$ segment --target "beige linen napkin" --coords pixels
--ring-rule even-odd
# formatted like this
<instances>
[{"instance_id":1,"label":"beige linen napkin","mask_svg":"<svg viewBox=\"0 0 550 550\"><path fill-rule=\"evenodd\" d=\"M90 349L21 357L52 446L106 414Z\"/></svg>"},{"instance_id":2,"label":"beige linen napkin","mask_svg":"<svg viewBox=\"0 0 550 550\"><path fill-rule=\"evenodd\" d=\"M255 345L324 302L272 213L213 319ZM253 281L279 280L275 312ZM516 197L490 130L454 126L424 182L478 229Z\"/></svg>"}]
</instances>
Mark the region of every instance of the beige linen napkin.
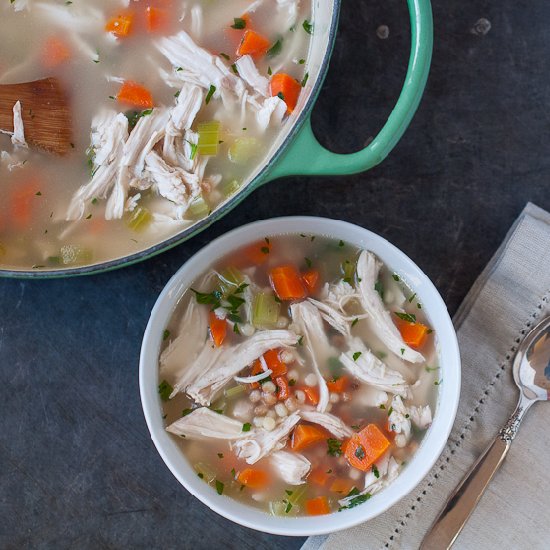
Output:
<instances>
[{"instance_id":1,"label":"beige linen napkin","mask_svg":"<svg viewBox=\"0 0 550 550\"><path fill-rule=\"evenodd\" d=\"M462 356L462 391L458 413L448 444L433 469L414 491L383 515L354 528L324 537L310 537L301 550L400 548L416 549L449 495L505 422L516 406L518 392L512 378L511 365L516 347L528 330L541 318L550 314L550 214L529 203L509 232L506 239L476 282L457 313L454 320ZM454 546L455 550L486 549L550 549L550 403L537 403L529 412L502 467L495 477Z\"/></svg>"}]
</instances>

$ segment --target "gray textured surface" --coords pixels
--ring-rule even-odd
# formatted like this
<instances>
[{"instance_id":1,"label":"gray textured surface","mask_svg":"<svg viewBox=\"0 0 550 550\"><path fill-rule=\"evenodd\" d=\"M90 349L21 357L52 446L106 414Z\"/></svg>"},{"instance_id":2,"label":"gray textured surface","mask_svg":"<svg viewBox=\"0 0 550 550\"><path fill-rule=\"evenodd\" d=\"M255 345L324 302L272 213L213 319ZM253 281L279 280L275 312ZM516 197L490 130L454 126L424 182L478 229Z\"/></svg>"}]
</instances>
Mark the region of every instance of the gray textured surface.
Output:
<instances>
[{"instance_id":1,"label":"gray textured surface","mask_svg":"<svg viewBox=\"0 0 550 550\"><path fill-rule=\"evenodd\" d=\"M303 540L264 535L233 525L209 511L175 482L149 440L139 401L137 370L140 341L150 310L160 290L181 263L212 238L246 222L277 215L310 214L347 219L382 234L408 253L433 279L453 312L528 200L550 210L547 101L550 89L550 39L547 32L550 4L543 2L435 1L436 38L434 61L427 93L409 131L388 160L367 174L343 178L295 178L273 183L254 193L233 213L194 240L148 262L117 272L77 280L34 282L0 280L0 548L298 548ZM314 114L314 125L322 141L337 151L355 149L375 133L391 108L404 75L408 43L407 17L403 0L364 0L344 4L339 39L329 77ZM492 29L483 37L469 31L481 16L491 21ZM376 37L376 27L387 23L391 35L386 41Z\"/></svg>"}]
</instances>

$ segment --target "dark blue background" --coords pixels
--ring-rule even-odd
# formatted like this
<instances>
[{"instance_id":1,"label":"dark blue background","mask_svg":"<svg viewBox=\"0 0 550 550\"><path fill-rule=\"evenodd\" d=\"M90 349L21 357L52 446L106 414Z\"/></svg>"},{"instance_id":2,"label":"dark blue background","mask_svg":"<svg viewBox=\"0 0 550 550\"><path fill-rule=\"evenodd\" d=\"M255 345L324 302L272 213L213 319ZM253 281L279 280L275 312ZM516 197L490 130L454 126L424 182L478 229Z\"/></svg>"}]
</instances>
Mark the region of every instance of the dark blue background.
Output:
<instances>
[{"instance_id":1,"label":"dark blue background","mask_svg":"<svg viewBox=\"0 0 550 550\"><path fill-rule=\"evenodd\" d=\"M211 512L179 486L160 459L149 438L140 406L137 375L140 343L150 310L163 286L180 265L206 243L227 230L257 219L283 215L307 214L341 218L378 232L409 254L434 281L453 313L528 199L549 210L550 143L548 106L550 95L550 4L545 0L492 2L476 0L435 1L435 46L433 67L425 97L409 131L387 161L367 174L338 178L297 178L274 182L254 193L235 212L188 243L143 264L112 273L73 280L33 281L0 280L0 548L298 548L302 540L265 535L234 525ZM338 152L358 149L383 124L400 89L408 55L409 28L404 0L344 0L340 31L328 80L314 113L314 126L322 142ZM483 37L470 31L480 16L489 19L493 28ZM381 23L390 26L389 40L379 40L375 30Z\"/></svg>"}]
</instances>

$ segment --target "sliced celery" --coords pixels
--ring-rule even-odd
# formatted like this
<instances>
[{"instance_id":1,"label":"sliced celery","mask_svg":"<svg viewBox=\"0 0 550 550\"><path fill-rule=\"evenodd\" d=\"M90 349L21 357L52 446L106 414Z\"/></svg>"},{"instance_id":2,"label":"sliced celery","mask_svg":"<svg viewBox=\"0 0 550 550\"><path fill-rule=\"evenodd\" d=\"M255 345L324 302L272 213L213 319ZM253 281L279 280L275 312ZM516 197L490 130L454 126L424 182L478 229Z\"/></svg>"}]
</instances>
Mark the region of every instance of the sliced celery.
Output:
<instances>
[{"instance_id":1,"label":"sliced celery","mask_svg":"<svg viewBox=\"0 0 550 550\"><path fill-rule=\"evenodd\" d=\"M93 254L91 250L86 248L81 247L77 245L63 245L60 250L60 260L62 264L67 265L71 265L90 262L93 258Z\"/></svg>"},{"instance_id":2,"label":"sliced celery","mask_svg":"<svg viewBox=\"0 0 550 550\"><path fill-rule=\"evenodd\" d=\"M242 184L242 183L235 179L233 179L224 185L222 189L223 194L227 197L234 195L240 188Z\"/></svg>"},{"instance_id":3,"label":"sliced celery","mask_svg":"<svg viewBox=\"0 0 550 550\"><path fill-rule=\"evenodd\" d=\"M201 479L202 479L208 483L211 483L216 477L216 473L208 464L201 462L194 465L195 470Z\"/></svg>"},{"instance_id":4,"label":"sliced celery","mask_svg":"<svg viewBox=\"0 0 550 550\"><path fill-rule=\"evenodd\" d=\"M275 328L279 315L280 305L276 300L274 294L264 293L260 292L254 296L252 311L252 324L257 328Z\"/></svg>"},{"instance_id":5,"label":"sliced celery","mask_svg":"<svg viewBox=\"0 0 550 550\"><path fill-rule=\"evenodd\" d=\"M202 197L198 197L193 200L190 204L187 212L191 218L196 219L200 219L205 217L209 215L210 211L210 207Z\"/></svg>"},{"instance_id":6,"label":"sliced celery","mask_svg":"<svg viewBox=\"0 0 550 550\"><path fill-rule=\"evenodd\" d=\"M130 216L127 220L126 225L132 230L138 232L145 230L149 226L153 219L152 215L147 208L139 206L130 213Z\"/></svg>"},{"instance_id":7,"label":"sliced celery","mask_svg":"<svg viewBox=\"0 0 550 550\"><path fill-rule=\"evenodd\" d=\"M234 292L240 284L242 284L244 280L243 274L237 269L231 266L222 271L219 275L221 289L224 295L226 295Z\"/></svg>"},{"instance_id":8,"label":"sliced celery","mask_svg":"<svg viewBox=\"0 0 550 550\"><path fill-rule=\"evenodd\" d=\"M281 501L271 501L269 504L270 513L275 516L286 516L285 512L287 505L287 504Z\"/></svg>"},{"instance_id":9,"label":"sliced celery","mask_svg":"<svg viewBox=\"0 0 550 550\"><path fill-rule=\"evenodd\" d=\"M304 485L298 486L292 490L292 494L288 496L287 500L294 506L296 506L301 503L302 503L306 495L307 490L307 486L305 483Z\"/></svg>"},{"instance_id":10,"label":"sliced celery","mask_svg":"<svg viewBox=\"0 0 550 550\"><path fill-rule=\"evenodd\" d=\"M228 155L230 160L235 164L244 165L248 163L251 159L259 154L261 150L261 144L258 139L251 137L242 137L236 139L229 149Z\"/></svg>"},{"instance_id":11,"label":"sliced celery","mask_svg":"<svg viewBox=\"0 0 550 550\"><path fill-rule=\"evenodd\" d=\"M220 121L211 121L198 124L198 131L199 137L197 147L197 151L200 155L211 156L216 156L218 153L220 137Z\"/></svg>"},{"instance_id":12,"label":"sliced celery","mask_svg":"<svg viewBox=\"0 0 550 550\"><path fill-rule=\"evenodd\" d=\"M233 399L239 396L244 393L246 393L247 388L245 384L240 384L238 385L233 387L225 390L225 397L228 399Z\"/></svg>"},{"instance_id":13,"label":"sliced celery","mask_svg":"<svg viewBox=\"0 0 550 550\"><path fill-rule=\"evenodd\" d=\"M349 284L353 284L356 268L356 261L345 260L341 265L341 270L343 275L344 281L348 282Z\"/></svg>"}]
</instances>

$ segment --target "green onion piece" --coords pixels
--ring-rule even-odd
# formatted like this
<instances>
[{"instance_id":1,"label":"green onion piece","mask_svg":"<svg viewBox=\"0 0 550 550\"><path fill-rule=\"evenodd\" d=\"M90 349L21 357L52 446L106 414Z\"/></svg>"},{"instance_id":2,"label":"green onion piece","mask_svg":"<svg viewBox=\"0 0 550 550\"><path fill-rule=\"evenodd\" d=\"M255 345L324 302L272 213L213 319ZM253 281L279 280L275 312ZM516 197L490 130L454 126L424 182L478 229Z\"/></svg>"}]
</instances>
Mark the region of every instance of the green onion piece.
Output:
<instances>
[{"instance_id":1,"label":"green onion piece","mask_svg":"<svg viewBox=\"0 0 550 550\"><path fill-rule=\"evenodd\" d=\"M260 292L254 296L252 311L252 324L257 328L275 328L279 316L280 304L275 300L275 296L272 294Z\"/></svg>"},{"instance_id":2,"label":"green onion piece","mask_svg":"<svg viewBox=\"0 0 550 550\"><path fill-rule=\"evenodd\" d=\"M198 124L198 132L199 136L197 148L197 152L201 155L208 156L216 156L218 153L220 137L220 129L221 125L219 121L211 121Z\"/></svg>"},{"instance_id":3,"label":"green onion piece","mask_svg":"<svg viewBox=\"0 0 550 550\"><path fill-rule=\"evenodd\" d=\"M225 390L225 397L228 399L233 399L239 396L244 393L246 393L247 388L245 384L240 384L238 385L233 387Z\"/></svg>"},{"instance_id":4,"label":"green onion piece","mask_svg":"<svg viewBox=\"0 0 550 550\"><path fill-rule=\"evenodd\" d=\"M230 147L228 152L229 160L235 164L244 165L259 154L261 150L261 144L259 140L253 137L242 137L236 139Z\"/></svg>"},{"instance_id":5,"label":"green onion piece","mask_svg":"<svg viewBox=\"0 0 550 550\"><path fill-rule=\"evenodd\" d=\"M200 219L205 217L209 215L210 211L210 207L202 197L198 197L192 201L189 206L188 211L189 216L194 219Z\"/></svg>"},{"instance_id":6,"label":"green onion piece","mask_svg":"<svg viewBox=\"0 0 550 550\"><path fill-rule=\"evenodd\" d=\"M127 227L132 230L138 232L145 230L149 226L153 219L152 215L149 210L143 207L138 206L134 211L130 213L130 217L128 219L126 223Z\"/></svg>"},{"instance_id":7,"label":"green onion piece","mask_svg":"<svg viewBox=\"0 0 550 550\"><path fill-rule=\"evenodd\" d=\"M65 245L61 247L60 254L60 259L62 264L67 265L72 265L76 264L89 263L93 258L93 254L91 250L86 248L81 247L77 245Z\"/></svg>"},{"instance_id":8,"label":"green onion piece","mask_svg":"<svg viewBox=\"0 0 550 550\"><path fill-rule=\"evenodd\" d=\"M216 475L214 470L207 464L202 462L199 462L193 466L196 472L203 475L202 479L204 479L207 483L211 483L215 479Z\"/></svg>"}]
</instances>

